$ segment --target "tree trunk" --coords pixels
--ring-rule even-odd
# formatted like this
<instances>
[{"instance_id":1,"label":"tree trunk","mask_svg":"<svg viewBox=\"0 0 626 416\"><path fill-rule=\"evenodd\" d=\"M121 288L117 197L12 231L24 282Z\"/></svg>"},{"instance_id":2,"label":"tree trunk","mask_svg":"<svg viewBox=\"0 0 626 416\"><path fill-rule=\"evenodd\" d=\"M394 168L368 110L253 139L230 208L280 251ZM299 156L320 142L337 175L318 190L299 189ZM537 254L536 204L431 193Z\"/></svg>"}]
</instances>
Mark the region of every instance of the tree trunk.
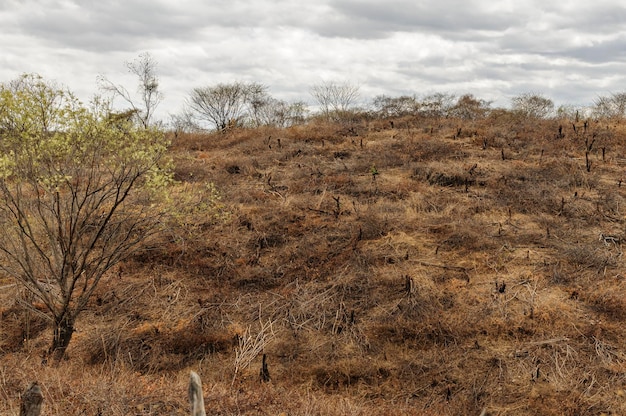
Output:
<instances>
[{"instance_id":1,"label":"tree trunk","mask_svg":"<svg viewBox=\"0 0 626 416\"><path fill-rule=\"evenodd\" d=\"M55 321L52 344L49 351L49 355L57 361L60 361L65 355L66 350L71 340L74 330L73 323L73 319L66 315L63 316L63 317Z\"/></svg>"}]
</instances>

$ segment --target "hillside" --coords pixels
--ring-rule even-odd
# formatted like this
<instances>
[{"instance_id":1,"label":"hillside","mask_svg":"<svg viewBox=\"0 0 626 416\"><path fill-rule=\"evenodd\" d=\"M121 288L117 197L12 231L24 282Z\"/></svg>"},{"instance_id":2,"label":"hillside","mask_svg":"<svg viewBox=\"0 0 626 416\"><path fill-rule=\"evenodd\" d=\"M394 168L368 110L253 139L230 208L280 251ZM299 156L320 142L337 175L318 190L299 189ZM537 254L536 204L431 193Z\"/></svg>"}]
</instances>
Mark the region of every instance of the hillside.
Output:
<instances>
[{"instance_id":1,"label":"hillside","mask_svg":"<svg viewBox=\"0 0 626 416\"><path fill-rule=\"evenodd\" d=\"M101 284L88 309L80 316L66 363L42 366L41 354L50 340L42 317L25 311L16 299L25 299L9 281L3 283L0 334L0 414L19 414L19 395L34 378L43 385L46 415L187 415L186 383L191 368L202 376L208 413L226 415L479 415L485 408L490 415L625 414L626 364L625 338L626 296L621 239L626 238L624 221L626 126L614 121L535 120L520 118L507 111L495 111L483 120L415 118L324 123L319 121L284 129L238 129L216 134L181 134L172 138L171 155L175 164L178 196L212 182L221 196L219 211L198 203L193 224L163 235L161 243L125 263ZM262 354L266 354L271 382L259 382Z\"/></svg>"}]
</instances>

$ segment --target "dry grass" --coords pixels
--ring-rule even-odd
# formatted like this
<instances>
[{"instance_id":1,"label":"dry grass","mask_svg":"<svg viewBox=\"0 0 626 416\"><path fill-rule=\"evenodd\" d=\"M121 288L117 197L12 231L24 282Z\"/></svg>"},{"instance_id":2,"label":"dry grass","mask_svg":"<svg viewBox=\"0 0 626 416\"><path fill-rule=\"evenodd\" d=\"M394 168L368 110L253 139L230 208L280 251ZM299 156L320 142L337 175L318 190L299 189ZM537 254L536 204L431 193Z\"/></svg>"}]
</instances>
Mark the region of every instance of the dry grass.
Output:
<instances>
[{"instance_id":1,"label":"dry grass","mask_svg":"<svg viewBox=\"0 0 626 416\"><path fill-rule=\"evenodd\" d=\"M574 415L625 414L626 378L624 261L621 245L599 242L599 233L625 237L623 163L626 158L626 126L592 121L586 133L567 120L532 122L496 112L490 118L465 124L457 120L404 119L391 123L375 120L330 124L318 122L286 129L233 130L225 134L179 136L170 148L180 183L174 194L180 201L212 182L222 195L219 217L202 211L204 204L185 211L187 221L165 237L162 245L127 262L103 281L87 310L80 317L67 361L55 366L41 364L41 353L49 343L46 322L36 314L27 314L14 299L23 298L9 282L3 282L0 334L0 413L18 415L19 393L35 378L44 388L46 414L153 415L187 414L186 384L190 368L202 375L208 411L213 414L358 415L479 415L569 414ZM267 353L271 382L259 383L261 353ZM585 138L596 138L587 168ZM555 137L561 124L566 137Z\"/></svg>"}]
</instances>

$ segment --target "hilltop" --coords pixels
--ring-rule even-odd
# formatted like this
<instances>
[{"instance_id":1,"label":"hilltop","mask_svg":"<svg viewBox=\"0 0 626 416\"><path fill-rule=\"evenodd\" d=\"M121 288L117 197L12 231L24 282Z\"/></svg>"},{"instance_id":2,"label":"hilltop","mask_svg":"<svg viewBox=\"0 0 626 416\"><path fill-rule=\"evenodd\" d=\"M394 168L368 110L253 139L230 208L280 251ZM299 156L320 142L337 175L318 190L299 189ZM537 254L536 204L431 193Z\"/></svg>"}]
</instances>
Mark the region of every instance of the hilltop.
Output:
<instances>
[{"instance_id":1,"label":"hilltop","mask_svg":"<svg viewBox=\"0 0 626 416\"><path fill-rule=\"evenodd\" d=\"M191 368L202 376L207 407L211 414L437 415L524 414L624 414L626 356L623 349L626 288L621 242L626 236L624 222L626 127L618 120L529 119L508 111L495 111L479 120L419 117L388 119L358 118L335 122L316 120L286 128L236 128L214 133L172 133L171 153L180 195L211 183L220 196L219 207L209 210L199 202L193 225L164 234L159 244L126 262L101 282L96 295L78 321L68 360L58 366L42 365L40 354L49 342L44 319L20 307L18 290L7 281L3 297L0 352L0 412L17 415L18 395L33 378L44 386L45 414L160 415L187 414L186 383ZM258 381L263 353L267 360L270 382Z\"/></svg>"}]
</instances>

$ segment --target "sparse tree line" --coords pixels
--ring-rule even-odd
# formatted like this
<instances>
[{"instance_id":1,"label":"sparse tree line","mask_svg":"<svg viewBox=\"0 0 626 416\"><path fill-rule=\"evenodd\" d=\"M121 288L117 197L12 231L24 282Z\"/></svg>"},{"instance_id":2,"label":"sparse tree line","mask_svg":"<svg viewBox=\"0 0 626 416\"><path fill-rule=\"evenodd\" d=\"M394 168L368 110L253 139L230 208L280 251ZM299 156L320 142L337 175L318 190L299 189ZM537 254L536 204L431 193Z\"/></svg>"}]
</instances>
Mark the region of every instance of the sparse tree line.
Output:
<instances>
[{"instance_id":1,"label":"sparse tree line","mask_svg":"<svg viewBox=\"0 0 626 416\"><path fill-rule=\"evenodd\" d=\"M458 96L448 93L436 93L423 95L377 96L365 103L360 100L360 86L351 83L325 82L312 86L309 91L315 112L303 101L289 102L272 97L266 85L256 82L234 82L195 87L191 90L181 111L177 114L171 115L170 128L176 131L224 131L234 127L256 127L265 126L286 127L304 123L312 117L319 117L331 121L340 121L352 119L356 116L372 118L391 118L412 116L474 120L486 117L493 110L492 103L469 94ZM149 53L143 53L136 60L126 63L127 70L138 78L136 94L132 94L123 86L116 84L103 76L99 77L100 90L110 94L111 99L120 98L127 110L122 113L143 127L154 126L166 127L164 122L154 120L154 112L164 97L159 87L158 64ZM597 97L591 107L579 107L572 105L562 105L557 108L552 100L539 93L522 93L510 99L510 111L524 117L537 119L554 118L617 118L626 117L626 91Z\"/></svg>"},{"instance_id":2,"label":"sparse tree line","mask_svg":"<svg viewBox=\"0 0 626 416\"><path fill-rule=\"evenodd\" d=\"M253 127L266 126L285 127L304 123L312 118L321 118L330 121L344 121L356 118L379 118L386 119L410 116L433 118L457 118L465 120L476 120L486 117L493 111L492 102L478 98L471 94L457 96L445 93L435 93L422 96L413 95L391 96L381 95L374 97L366 106L359 106L359 87L351 84L327 83L313 86L309 92L315 103L316 112L311 112L306 102L289 103L271 97L266 86L256 83L235 83L195 88L191 93L181 114L172 117L172 125L176 130L191 131L213 130L222 131L234 127ZM571 105L562 105L557 108L552 100L540 94L525 93L512 97L510 109L499 109L530 119L567 118L571 119L596 118L626 118L626 92L598 97L592 107L579 107Z\"/></svg>"},{"instance_id":3,"label":"sparse tree line","mask_svg":"<svg viewBox=\"0 0 626 416\"><path fill-rule=\"evenodd\" d=\"M504 110L529 119L566 118L572 119L603 118L626 118L626 91L597 97L590 107L570 105L555 106L554 101L540 93L522 93L511 98L509 110L492 108L492 102L467 94L458 96L448 93L435 93L423 95L377 96L367 102L361 100L359 85L343 82L325 82L312 86L308 92L313 103L312 108L304 101L289 102L275 98L270 93L268 86L261 83L235 81L195 87L190 92L181 111L171 116L169 127L176 131L223 131L236 127L249 127L272 126L281 128L304 123L313 118L320 118L330 121L344 121L362 117L387 119L410 116L436 118L457 118L465 120L476 120L486 117L494 110ZM159 86L158 64L149 54L143 53L136 60L126 63L127 70L138 78L136 94L132 94L124 87L101 76L99 82L101 90L111 94L111 99L120 98L127 110L123 113L145 128L152 126L166 127L165 123L153 120L155 111L164 98Z\"/></svg>"},{"instance_id":4,"label":"sparse tree line","mask_svg":"<svg viewBox=\"0 0 626 416\"><path fill-rule=\"evenodd\" d=\"M204 87L197 87L192 90L181 114L173 116L173 125L176 130L214 130L223 131L233 127L257 127L265 125L271 125L279 127L287 127L294 124L302 123L305 118L306 106L303 102L290 103L271 97L266 86L256 83L233 82L228 84L221 83L216 85Z\"/></svg>"},{"instance_id":5,"label":"sparse tree line","mask_svg":"<svg viewBox=\"0 0 626 416\"><path fill-rule=\"evenodd\" d=\"M312 118L320 118L330 121L344 121L356 118L376 118L389 119L410 116L433 118L457 118L465 120L477 120L488 116L493 110L508 111L526 119L567 118L571 119L602 118L626 118L626 93L617 93L606 96L599 96L591 107L564 105L557 107L551 99L537 93L523 93L512 98L509 110L492 108L492 102L478 98L471 94L465 94L458 97L448 93L435 93L422 96L414 95L390 96L380 94L364 105L359 102L359 86L347 83L325 83L313 86L309 92L313 100L316 111L311 112L305 102L288 103L271 97L266 86L256 83L234 83L195 88L188 97L185 108L180 115L173 116L173 128L190 131L207 130L226 130L233 127L251 127L268 126L285 127L304 123Z\"/></svg>"}]
</instances>

